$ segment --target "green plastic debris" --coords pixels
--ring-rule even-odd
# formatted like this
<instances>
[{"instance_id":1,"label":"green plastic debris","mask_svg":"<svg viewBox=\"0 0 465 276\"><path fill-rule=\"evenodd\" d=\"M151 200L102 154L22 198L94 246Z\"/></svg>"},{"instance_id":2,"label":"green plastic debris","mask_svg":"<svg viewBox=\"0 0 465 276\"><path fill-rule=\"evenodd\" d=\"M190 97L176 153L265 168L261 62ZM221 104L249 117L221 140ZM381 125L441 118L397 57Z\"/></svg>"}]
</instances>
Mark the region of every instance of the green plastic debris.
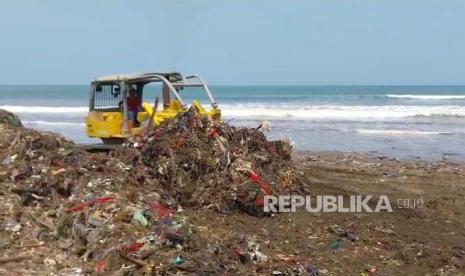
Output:
<instances>
[{"instance_id":1,"label":"green plastic debris","mask_svg":"<svg viewBox=\"0 0 465 276\"><path fill-rule=\"evenodd\" d=\"M182 264L184 262L182 258L179 256L177 256L175 260L175 264L178 265Z\"/></svg>"},{"instance_id":2,"label":"green plastic debris","mask_svg":"<svg viewBox=\"0 0 465 276\"><path fill-rule=\"evenodd\" d=\"M135 220L141 225L145 227L146 225L147 227L149 223L147 219L144 215L142 211L138 209L137 208L134 212L133 219Z\"/></svg>"}]
</instances>

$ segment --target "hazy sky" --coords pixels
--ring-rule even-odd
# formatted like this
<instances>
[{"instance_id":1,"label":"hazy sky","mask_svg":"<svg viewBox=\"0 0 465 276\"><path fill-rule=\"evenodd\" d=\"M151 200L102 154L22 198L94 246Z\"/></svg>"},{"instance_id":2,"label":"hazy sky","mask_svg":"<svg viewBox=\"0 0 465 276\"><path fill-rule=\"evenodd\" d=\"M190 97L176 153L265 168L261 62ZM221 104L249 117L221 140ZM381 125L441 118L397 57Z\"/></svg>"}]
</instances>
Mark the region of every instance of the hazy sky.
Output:
<instances>
[{"instance_id":1,"label":"hazy sky","mask_svg":"<svg viewBox=\"0 0 465 276\"><path fill-rule=\"evenodd\" d=\"M236 0L232 1L208 0L165 1L145 0L86 0L74 1L52 0L0 1L0 84L86 84L96 76L120 72L174 70L189 73L198 73L213 84L401 84L465 84L465 0L359 0L283 1Z\"/></svg>"}]
</instances>

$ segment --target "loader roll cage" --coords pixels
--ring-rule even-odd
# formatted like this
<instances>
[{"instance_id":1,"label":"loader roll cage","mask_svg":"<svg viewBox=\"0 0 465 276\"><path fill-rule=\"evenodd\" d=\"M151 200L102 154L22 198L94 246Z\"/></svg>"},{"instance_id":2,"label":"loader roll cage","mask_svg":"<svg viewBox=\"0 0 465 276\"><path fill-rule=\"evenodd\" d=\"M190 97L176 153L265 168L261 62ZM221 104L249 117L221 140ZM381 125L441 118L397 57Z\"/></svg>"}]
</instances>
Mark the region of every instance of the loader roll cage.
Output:
<instances>
[{"instance_id":1,"label":"loader roll cage","mask_svg":"<svg viewBox=\"0 0 465 276\"><path fill-rule=\"evenodd\" d=\"M107 76L95 79L91 84L90 98L90 111L120 111L122 104L123 113L127 115L127 105L126 100L131 86L136 85L138 94L141 98L144 85L149 83L162 82L164 90L167 89L179 102L184 108L186 106L179 92L179 91L186 87L199 87L204 89L209 99L212 108L216 109L218 106L210 90L205 82L198 75L189 75L185 76L176 72L170 73L149 73L135 74L115 75ZM163 98L165 103L165 98L170 96L163 93Z\"/></svg>"}]
</instances>

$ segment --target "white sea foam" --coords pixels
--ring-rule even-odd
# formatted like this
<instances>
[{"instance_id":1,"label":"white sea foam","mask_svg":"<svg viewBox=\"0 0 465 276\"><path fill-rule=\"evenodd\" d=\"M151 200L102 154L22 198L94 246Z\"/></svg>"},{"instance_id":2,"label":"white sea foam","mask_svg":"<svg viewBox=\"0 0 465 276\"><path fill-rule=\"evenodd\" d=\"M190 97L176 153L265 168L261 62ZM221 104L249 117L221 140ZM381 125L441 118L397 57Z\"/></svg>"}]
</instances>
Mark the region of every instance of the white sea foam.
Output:
<instances>
[{"instance_id":1,"label":"white sea foam","mask_svg":"<svg viewBox=\"0 0 465 276\"><path fill-rule=\"evenodd\" d=\"M63 107L41 106L33 106L11 105L1 105L0 109L4 109L14 113L38 113L36 114L43 113L84 113L88 111L88 107L78 106L80 107Z\"/></svg>"},{"instance_id":2,"label":"white sea foam","mask_svg":"<svg viewBox=\"0 0 465 276\"><path fill-rule=\"evenodd\" d=\"M408 117L428 117L432 116L443 117L465 117L465 106L446 105L440 106L404 106L400 105L392 106L361 106L339 105L303 105L281 104L250 103L248 104L227 104L219 105L225 118L260 119L289 120L295 119L300 120L328 119L331 120L338 119L365 120L392 119ZM22 114L78 114L84 116L88 111L88 107L83 106L73 107L29 106L3 105L0 109L5 109L15 113Z\"/></svg>"},{"instance_id":3,"label":"white sea foam","mask_svg":"<svg viewBox=\"0 0 465 276\"><path fill-rule=\"evenodd\" d=\"M411 99L428 100L448 100L465 99L465 95L404 95L390 94L385 96L392 98Z\"/></svg>"},{"instance_id":4,"label":"white sea foam","mask_svg":"<svg viewBox=\"0 0 465 276\"><path fill-rule=\"evenodd\" d=\"M355 129L355 132L363 134L372 135L381 135L402 136L414 136L431 135L435 135L446 134L448 133L430 131L426 131L404 130L383 129L385 130L378 129Z\"/></svg>"},{"instance_id":5,"label":"white sea foam","mask_svg":"<svg viewBox=\"0 0 465 276\"><path fill-rule=\"evenodd\" d=\"M21 121L27 126L41 125L52 126L83 126L81 127L85 126L85 123L71 122L67 122L61 121L55 122L38 120L36 121Z\"/></svg>"},{"instance_id":6,"label":"white sea foam","mask_svg":"<svg viewBox=\"0 0 465 276\"><path fill-rule=\"evenodd\" d=\"M244 118L252 118L289 119L342 119L363 120L392 119L408 117L414 117L425 116L423 117L436 116L446 117L450 116L457 117L465 116L465 106L352 106L330 105L306 106L292 106L286 105L272 106L244 104L245 105L221 105L223 116L231 118L237 117Z\"/></svg>"}]
</instances>

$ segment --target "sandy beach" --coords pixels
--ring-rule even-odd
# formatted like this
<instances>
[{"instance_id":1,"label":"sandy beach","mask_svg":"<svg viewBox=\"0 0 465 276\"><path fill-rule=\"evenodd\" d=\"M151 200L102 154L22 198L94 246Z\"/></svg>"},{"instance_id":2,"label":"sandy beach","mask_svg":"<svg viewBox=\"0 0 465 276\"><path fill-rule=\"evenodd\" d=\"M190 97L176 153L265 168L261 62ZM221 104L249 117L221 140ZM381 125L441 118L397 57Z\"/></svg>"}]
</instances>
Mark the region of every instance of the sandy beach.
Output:
<instances>
[{"instance_id":1,"label":"sandy beach","mask_svg":"<svg viewBox=\"0 0 465 276\"><path fill-rule=\"evenodd\" d=\"M221 216L218 220L216 213L202 210L190 212L196 222L221 236L235 233L231 241L243 235L253 235L266 244L263 248L264 253L271 256L278 256L279 261L263 268L249 267L242 268L241 273L256 273L260 275L270 275L272 271L280 271L284 263L291 265L299 260L309 261L320 270L321 275L463 275L465 267L464 245L465 243L465 205L464 201L465 167L464 163L427 162L423 161L407 162L396 161L388 158L375 158L364 155L332 152L314 153L296 153L294 160L303 171L310 184L312 193L322 195L385 194L389 196L394 209L392 213L310 213L303 211L296 213L282 214L260 219L248 216L235 215ZM413 208L413 202L421 198L426 203L421 207ZM345 232L353 233L358 240L352 241L344 236ZM410 200L410 208L403 204L405 198ZM341 245L334 246L334 241L341 241ZM397 205L398 199L403 200Z\"/></svg>"},{"instance_id":2,"label":"sandy beach","mask_svg":"<svg viewBox=\"0 0 465 276\"><path fill-rule=\"evenodd\" d=\"M2 158L0 196L2 206L0 240L0 272L10 275L54 274L73 275L108 273L115 275L139 275L143 273L157 275L216 275L221 274L264 275L459 275L465 271L465 202L465 163L449 161L401 161L386 157L337 152L295 152L287 165L295 167L302 182L286 182L288 191L304 190L312 196L329 195L348 197L358 195L388 196L393 211L377 213L313 213L300 209L295 213L248 214L238 209L223 209L215 200L189 205L172 204L168 207L155 206L153 216L142 209L152 194L170 198L156 183L142 184L140 176L148 176L142 167L132 172L124 158L118 157L118 153L86 153L74 148L73 144L59 136L21 128L14 124L16 119L7 114L1 128L5 135L0 144ZM89 193L101 194L99 198L91 197ZM69 156L64 159L56 159L56 156ZM131 155L134 151L129 149L125 155ZM301 190L291 185L303 185Z\"/></svg>"}]
</instances>

